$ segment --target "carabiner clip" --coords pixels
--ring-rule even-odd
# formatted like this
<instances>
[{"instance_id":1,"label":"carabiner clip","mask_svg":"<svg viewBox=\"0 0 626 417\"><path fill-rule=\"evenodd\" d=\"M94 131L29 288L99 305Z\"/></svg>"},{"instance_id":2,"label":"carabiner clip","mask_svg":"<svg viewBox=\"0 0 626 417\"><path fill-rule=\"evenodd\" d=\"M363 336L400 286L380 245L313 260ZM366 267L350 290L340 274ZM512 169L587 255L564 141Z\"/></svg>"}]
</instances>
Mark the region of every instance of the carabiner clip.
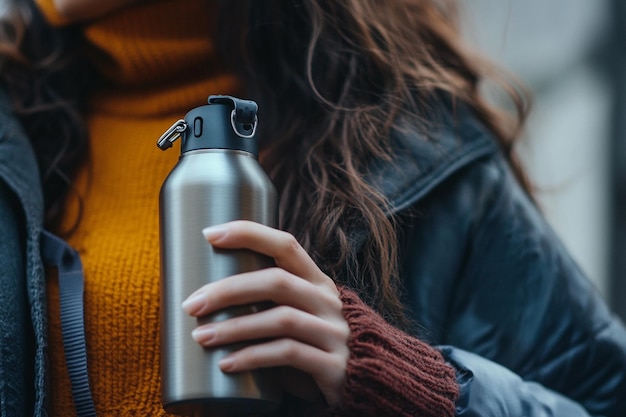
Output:
<instances>
[{"instance_id":1,"label":"carabiner clip","mask_svg":"<svg viewBox=\"0 0 626 417\"><path fill-rule=\"evenodd\" d=\"M182 118L173 124L157 141L157 146L162 150L166 150L172 147L172 143L180 137L182 133L186 130L188 126L186 122Z\"/></svg>"}]
</instances>

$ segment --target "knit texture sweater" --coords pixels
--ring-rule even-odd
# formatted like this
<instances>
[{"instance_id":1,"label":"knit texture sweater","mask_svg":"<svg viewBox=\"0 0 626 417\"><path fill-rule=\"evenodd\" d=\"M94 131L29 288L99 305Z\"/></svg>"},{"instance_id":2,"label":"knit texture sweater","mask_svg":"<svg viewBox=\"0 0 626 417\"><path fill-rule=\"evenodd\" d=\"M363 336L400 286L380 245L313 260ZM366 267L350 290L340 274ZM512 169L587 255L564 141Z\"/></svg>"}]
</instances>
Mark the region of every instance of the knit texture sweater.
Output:
<instances>
[{"instance_id":1,"label":"knit texture sweater","mask_svg":"<svg viewBox=\"0 0 626 417\"><path fill-rule=\"evenodd\" d=\"M343 313L349 325L351 332L348 344L350 355L347 368L347 380L340 405L326 414L336 417L343 416L450 417L455 415L455 402L458 396L458 388L454 369L446 364L440 352L426 343L393 327L374 311L363 303L355 293L345 288L340 288L340 296L343 303Z\"/></svg>"},{"instance_id":2,"label":"knit texture sweater","mask_svg":"<svg viewBox=\"0 0 626 417\"><path fill-rule=\"evenodd\" d=\"M103 83L94 93L88 109L88 125L91 137L91 158L76 180L76 189L82 198L83 214L77 230L68 241L80 253L85 271L85 316L89 374L96 410L99 416L165 415L160 400L159 357L159 301L158 194L160 186L178 158L177 151L161 152L155 146L156 139L174 122L192 108L204 104L209 94L239 94L238 81L220 66L211 41L215 24L215 15L208 2L201 0L158 0L139 4L94 21L82 24L87 43L86 53L100 72ZM314 410L321 416L452 416L458 390L453 369L445 363L437 350L389 325L348 289L341 288L345 316L352 331L349 343L351 353L342 403L335 408L321 407ZM57 281L51 275L48 287L49 316L50 416L74 416L69 380L65 366L59 317ZM55 10L51 0L38 0L51 24L68 24ZM79 205L77 198L69 198L65 226L70 226L76 219Z\"/></svg>"},{"instance_id":3,"label":"knit texture sweater","mask_svg":"<svg viewBox=\"0 0 626 417\"><path fill-rule=\"evenodd\" d=\"M97 416L165 415L160 399L159 352L159 252L158 195L161 184L178 159L177 147L164 153L156 147L156 141L163 132L192 108L205 104L209 94L238 94L237 80L221 68L216 58L212 41L216 18L207 1L200 0L160 0L144 2L94 21L81 24L87 45L85 52L101 75L102 82L90 100L88 112L91 152L90 159L74 184L83 201L83 213L78 230L68 240L81 256L85 273L84 301L89 375ZM74 408L63 353L59 318L57 280L51 279L49 287L50 416L72 416ZM70 194L64 227L71 226L77 218L78 202L75 195ZM51 0L41 0L42 9L53 23L66 23L55 16Z\"/></svg>"}]
</instances>

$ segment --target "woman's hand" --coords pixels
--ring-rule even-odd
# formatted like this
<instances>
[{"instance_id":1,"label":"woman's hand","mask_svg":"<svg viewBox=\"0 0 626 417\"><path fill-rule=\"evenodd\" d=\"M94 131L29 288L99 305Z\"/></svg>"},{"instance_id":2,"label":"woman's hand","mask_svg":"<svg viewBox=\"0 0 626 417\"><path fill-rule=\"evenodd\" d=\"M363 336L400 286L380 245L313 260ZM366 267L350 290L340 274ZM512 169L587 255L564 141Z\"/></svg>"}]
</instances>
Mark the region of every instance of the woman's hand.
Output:
<instances>
[{"instance_id":1,"label":"woman's hand","mask_svg":"<svg viewBox=\"0 0 626 417\"><path fill-rule=\"evenodd\" d=\"M332 279L322 272L291 234L248 221L235 221L226 224L205 229L203 233L210 244L220 248L246 248L273 258L277 267L235 275L204 286L189 297L183 304L184 311L193 316L201 316L230 306L269 301L276 303L275 307L257 313L199 326L192 334L196 341L206 347L211 347L238 342L261 339L268 339L260 343L250 345L230 354L219 363L223 372L242 372L266 367L289 366L310 375L325 398L328 404L333 405L339 401L345 379L346 366L349 355L347 344L350 330L342 314L342 305L337 288ZM290 384L287 388L297 395L311 398L311 393L302 393L303 384Z\"/></svg>"}]
</instances>

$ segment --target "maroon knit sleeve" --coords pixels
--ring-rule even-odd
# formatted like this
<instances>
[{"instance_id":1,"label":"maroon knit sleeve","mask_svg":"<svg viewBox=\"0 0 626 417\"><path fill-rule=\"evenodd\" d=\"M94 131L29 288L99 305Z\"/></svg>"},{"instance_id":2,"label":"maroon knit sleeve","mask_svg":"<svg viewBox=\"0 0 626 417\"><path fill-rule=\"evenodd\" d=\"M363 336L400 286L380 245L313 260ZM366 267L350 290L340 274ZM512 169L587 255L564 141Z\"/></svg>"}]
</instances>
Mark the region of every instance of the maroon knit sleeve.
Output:
<instances>
[{"instance_id":1,"label":"maroon knit sleeve","mask_svg":"<svg viewBox=\"0 0 626 417\"><path fill-rule=\"evenodd\" d=\"M340 288L340 296L343 303L343 312L351 331L351 335L348 344L350 356L347 366L347 377L341 405L332 410L332 416L397 416L446 417L455 415L455 403L459 391L454 369L446 363L438 350L388 324L380 315L363 303L355 293L345 288Z\"/></svg>"}]
</instances>

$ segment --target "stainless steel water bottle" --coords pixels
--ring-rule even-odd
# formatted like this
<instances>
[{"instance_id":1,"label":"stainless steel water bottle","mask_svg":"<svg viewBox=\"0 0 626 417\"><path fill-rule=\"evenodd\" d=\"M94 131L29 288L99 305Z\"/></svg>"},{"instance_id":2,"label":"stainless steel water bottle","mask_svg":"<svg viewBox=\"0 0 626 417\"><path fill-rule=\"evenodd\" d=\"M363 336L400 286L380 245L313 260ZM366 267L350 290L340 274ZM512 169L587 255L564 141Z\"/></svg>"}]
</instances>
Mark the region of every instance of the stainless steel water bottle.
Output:
<instances>
[{"instance_id":1,"label":"stainless steel water bottle","mask_svg":"<svg viewBox=\"0 0 626 417\"><path fill-rule=\"evenodd\" d=\"M280 400L278 369L268 369L227 375L218 368L218 361L240 345L213 349L203 348L192 339L191 331L201 324L259 311L263 305L236 306L199 319L188 316L181 307L182 302L201 286L228 276L271 266L273 260L252 251L213 248L202 236L202 228L239 219L250 220L273 227L277 227L277 192L257 160L257 144L255 136L257 121L257 106L255 102L227 96L210 96L208 105L195 108L170 128L158 141L159 148L167 150L178 137L182 138L180 159L163 183L160 194L161 308L161 361L162 401L166 411L179 415L221 417L262 415L277 410Z\"/></svg>"}]
</instances>

